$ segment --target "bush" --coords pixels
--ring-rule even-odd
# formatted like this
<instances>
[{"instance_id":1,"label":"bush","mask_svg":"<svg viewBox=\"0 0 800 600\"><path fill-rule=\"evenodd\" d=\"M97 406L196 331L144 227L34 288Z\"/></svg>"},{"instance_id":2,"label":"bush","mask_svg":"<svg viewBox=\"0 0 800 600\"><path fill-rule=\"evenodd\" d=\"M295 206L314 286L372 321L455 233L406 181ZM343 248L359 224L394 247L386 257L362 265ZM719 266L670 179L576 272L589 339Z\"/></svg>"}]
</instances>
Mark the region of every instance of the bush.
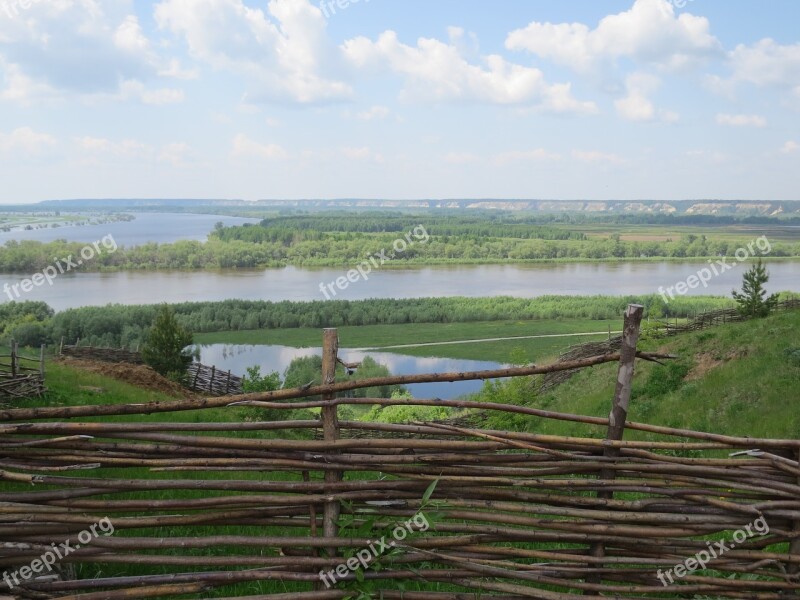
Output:
<instances>
[{"instance_id":1,"label":"bush","mask_svg":"<svg viewBox=\"0 0 800 600\"><path fill-rule=\"evenodd\" d=\"M162 375L177 381L183 380L187 369L192 360L191 352L187 347L193 344L193 335L177 323L173 310L164 303L158 310L154 324L147 332L142 349L142 357L146 364Z\"/></svg>"},{"instance_id":2,"label":"bush","mask_svg":"<svg viewBox=\"0 0 800 600\"><path fill-rule=\"evenodd\" d=\"M17 342L19 346L36 348L48 342L48 335L45 327L38 323L25 323L14 328L11 333L11 337Z\"/></svg>"},{"instance_id":3,"label":"bush","mask_svg":"<svg viewBox=\"0 0 800 600\"><path fill-rule=\"evenodd\" d=\"M260 370L260 366L253 366L246 369L246 374L243 380L242 388L245 393L253 393L274 391L280 389L281 385L281 379L278 372L273 372L266 376L262 376Z\"/></svg>"}]
</instances>

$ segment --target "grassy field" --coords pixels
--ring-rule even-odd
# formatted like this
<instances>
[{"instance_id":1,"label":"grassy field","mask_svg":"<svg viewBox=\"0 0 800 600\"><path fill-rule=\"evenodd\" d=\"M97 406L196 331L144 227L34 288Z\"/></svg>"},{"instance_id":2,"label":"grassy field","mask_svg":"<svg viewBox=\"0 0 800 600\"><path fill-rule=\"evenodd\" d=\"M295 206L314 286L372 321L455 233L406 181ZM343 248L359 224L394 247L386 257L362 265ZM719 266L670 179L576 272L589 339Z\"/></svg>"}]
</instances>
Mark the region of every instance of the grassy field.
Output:
<instances>
[{"instance_id":1,"label":"grassy field","mask_svg":"<svg viewBox=\"0 0 800 600\"><path fill-rule=\"evenodd\" d=\"M383 349L390 346L498 338L550 335L564 335L589 332L606 332L595 336L575 336L424 346L413 348L388 348L388 352L425 357L438 357L493 361L504 363L540 361L546 358L556 356L565 348L573 344L607 337L608 330L617 331L621 329L622 320L599 320L581 319L571 320L502 321L438 324L378 325L354 327L343 327L339 329L340 347L347 348ZM204 344L280 345L295 347L318 347L321 343L321 333L318 328L220 332L195 335L195 343Z\"/></svg>"},{"instance_id":2,"label":"grassy field","mask_svg":"<svg viewBox=\"0 0 800 600\"><path fill-rule=\"evenodd\" d=\"M634 388L629 413L629 420L740 436L800 439L800 311L787 311L765 319L721 326L669 339L644 340L639 344L642 349L673 353L681 358L664 366L643 362L637 362ZM538 407L576 414L607 417L616 382L616 365L608 364L581 372L564 385L538 397L529 393L517 400ZM494 425L552 434L569 435L598 434L598 429L564 422L500 417ZM646 434L628 431L626 437L640 437Z\"/></svg>"},{"instance_id":3,"label":"grassy field","mask_svg":"<svg viewBox=\"0 0 800 600\"><path fill-rule=\"evenodd\" d=\"M690 235L703 236L713 240L747 242L755 238L765 235L772 241L794 242L800 238L800 232L797 227L790 227L778 225L733 225L673 226L668 228L656 225L641 225L623 224L619 225L601 224L578 224L570 227L571 231L581 232L593 239L607 239L612 235L619 235L622 241L657 241L678 240L682 237Z\"/></svg>"}]
</instances>

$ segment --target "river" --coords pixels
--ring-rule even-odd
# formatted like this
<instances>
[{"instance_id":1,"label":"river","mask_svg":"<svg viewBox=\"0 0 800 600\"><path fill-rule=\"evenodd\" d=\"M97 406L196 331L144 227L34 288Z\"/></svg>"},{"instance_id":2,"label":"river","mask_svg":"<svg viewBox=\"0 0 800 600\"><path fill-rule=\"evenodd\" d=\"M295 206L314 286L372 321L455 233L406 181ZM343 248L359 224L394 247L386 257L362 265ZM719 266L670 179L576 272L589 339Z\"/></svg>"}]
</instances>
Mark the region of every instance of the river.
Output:
<instances>
[{"instance_id":1,"label":"river","mask_svg":"<svg viewBox=\"0 0 800 600\"><path fill-rule=\"evenodd\" d=\"M297 348L275 345L250 345L213 344L196 346L200 352L200 361L209 365L215 365L217 369L241 375L245 374L247 368L258 365L264 375L276 371L282 375L293 359L306 356L321 355L321 348ZM424 373L463 372L496 369L506 366L495 362L429 357L416 357L384 352L369 352L340 348L338 356L347 362L358 362L368 355L380 364L386 366L393 375L410 375ZM452 399L462 395L479 391L484 383L480 381L458 381L454 382L415 384L405 386L416 398L429 398Z\"/></svg>"},{"instance_id":2,"label":"river","mask_svg":"<svg viewBox=\"0 0 800 600\"><path fill-rule=\"evenodd\" d=\"M636 262L632 263L600 263L516 264L468 266L444 266L404 269L386 269L371 273L368 280L357 280L342 291L336 290L335 299L402 298L454 296L477 297L504 295L529 298L545 295L633 295L657 293L660 287L674 286L697 272L706 263L676 262ZM319 269L288 267L276 269L209 271L180 271L93 273L72 273L59 276L49 285L45 284L21 295L20 300L42 300L57 310L87 305L175 303L189 301L219 301L227 299L294 301L325 300L319 285L332 282L346 273L345 268L325 268ZM768 262L770 278L767 288L771 291L800 291L800 262ZM691 295L730 295L732 288L740 289L744 267L740 265L712 279L707 288L700 286L687 292ZM0 274L0 286L17 284L26 277L20 274ZM9 300L10 291L0 295L0 302Z\"/></svg>"},{"instance_id":3,"label":"river","mask_svg":"<svg viewBox=\"0 0 800 600\"><path fill-rule=\"evenodd\" d=\"M31 240L45 243L60 239L89 244L108 235L112 236L118 245L127 247L143 245L151 242L162 243L171 243L181 240L205 241L217 222L221 222L226 226L242 225L246 223L259 223L260 219L255 219L203 214L143 213L129 212L136 218L132 221L123 221L77 226L73 225L54 228L17 229L7 232L0 231L0 245L12 240Z\"/></svg>"}]
</instances>

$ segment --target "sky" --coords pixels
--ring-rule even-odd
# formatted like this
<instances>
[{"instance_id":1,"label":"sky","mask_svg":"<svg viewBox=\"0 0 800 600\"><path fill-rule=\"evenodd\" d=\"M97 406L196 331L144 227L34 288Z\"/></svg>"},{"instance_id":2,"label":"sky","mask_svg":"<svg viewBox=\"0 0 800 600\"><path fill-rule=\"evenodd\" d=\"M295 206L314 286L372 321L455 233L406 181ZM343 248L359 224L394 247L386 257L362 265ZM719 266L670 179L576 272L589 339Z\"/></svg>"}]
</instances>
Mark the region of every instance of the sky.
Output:
<instances>
[{"instance_id":1,"label":"sky","mask_svg":"<svg viewBox=\"0 0 800 600\"><path fill-rule=\"evenodd\" d=\"M429 0L0 0L0 204L71 198L197 198L266 199L345 198L406 199L453 198L591 199L800 199L800 2L791 0Z\"/></svg>"}]
</instances>

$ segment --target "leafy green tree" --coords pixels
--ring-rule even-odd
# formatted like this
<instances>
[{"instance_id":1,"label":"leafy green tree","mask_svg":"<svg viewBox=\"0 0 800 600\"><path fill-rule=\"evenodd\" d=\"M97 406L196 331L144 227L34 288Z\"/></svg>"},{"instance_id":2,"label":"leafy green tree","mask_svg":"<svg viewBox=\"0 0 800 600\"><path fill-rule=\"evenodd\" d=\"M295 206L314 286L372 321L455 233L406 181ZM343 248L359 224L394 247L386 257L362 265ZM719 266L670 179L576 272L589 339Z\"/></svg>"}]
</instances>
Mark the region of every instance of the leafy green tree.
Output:
<instances>
[{"instance_id":1,"label":"leafy green tree","mask_svg":"<svg viewBox=\"0 0 800 600\"><path fill-rule=\"evenodd\" d=\"M243 380L242 388L245 393L267 392L280 389L281 385L281 379L278 372L273 372L268 375L261 375L260 366L254 366L246 368L246 374Z\"/></svg>"},{"instance_id":2,"label":"leafy green tree","mask_svg":"<svg viewBox=\"0 0 800 600\"><path fill-rule=\"evenodd\" d=\"M37 348L46 343L48 338L46 329L39 323L23 323L15 328L11 333L11 337L17 342L19 346L26 347Z\"/></svg>"},{"instance_id":3,"label":"leafy green tree","mask_svg":"<svg viewBox=\"0 0 800 600\"><path fill-rule=\"evenodd\" d=\"M287 368L284 374L284 388L294 388L298 387L319 385L321 381L322 358L316 354L311 356L299 357L294 359Z\"/></svg>"},{"instance_id":4,"label":"leafy green tree","mask_svg":"<svg viewBox=\"0 0 800 600\"><path fill-rule=\"evenodd\" d=\"M778 300L778 294L773 294L768 297L763 285L769 281L769 274L765 267L760 259L743 275L743 285L741 294L734 290L732 294L737 303L740 314L750 317L766 317L776 307Z\"/></svg>"},{"instance_id":5,"label":"leafy green tree","mask_svg":"<svg viewBox=\"0 0 800 600\"><path fill-rule=\"evenodd\" d=\"M349 379L360 381L366 379L388 377L392 375L390 371L385 365L377 363L372 357L365 356L361 362L361 365ZM396 392L401 394L407 391L402 386L394 385L384 385L380 386L360 389L351 392L354 397L385 398L391 397Z\"/></svg>"},{"instance_id":6,"label":"leafy green tree","mask_svg":"<svg viewBox=\"0 0 800 600\"><path fill-rule=\"evenodd\" d=\"M160 374L175 380L182 380L192 359L191 350L187 347L193 344L193 335L177 322L174 311L168 305L164 304L158 310L153 325L146 333L142 349L142 356L145 362Z\"/></svg>"}]
</instances>

